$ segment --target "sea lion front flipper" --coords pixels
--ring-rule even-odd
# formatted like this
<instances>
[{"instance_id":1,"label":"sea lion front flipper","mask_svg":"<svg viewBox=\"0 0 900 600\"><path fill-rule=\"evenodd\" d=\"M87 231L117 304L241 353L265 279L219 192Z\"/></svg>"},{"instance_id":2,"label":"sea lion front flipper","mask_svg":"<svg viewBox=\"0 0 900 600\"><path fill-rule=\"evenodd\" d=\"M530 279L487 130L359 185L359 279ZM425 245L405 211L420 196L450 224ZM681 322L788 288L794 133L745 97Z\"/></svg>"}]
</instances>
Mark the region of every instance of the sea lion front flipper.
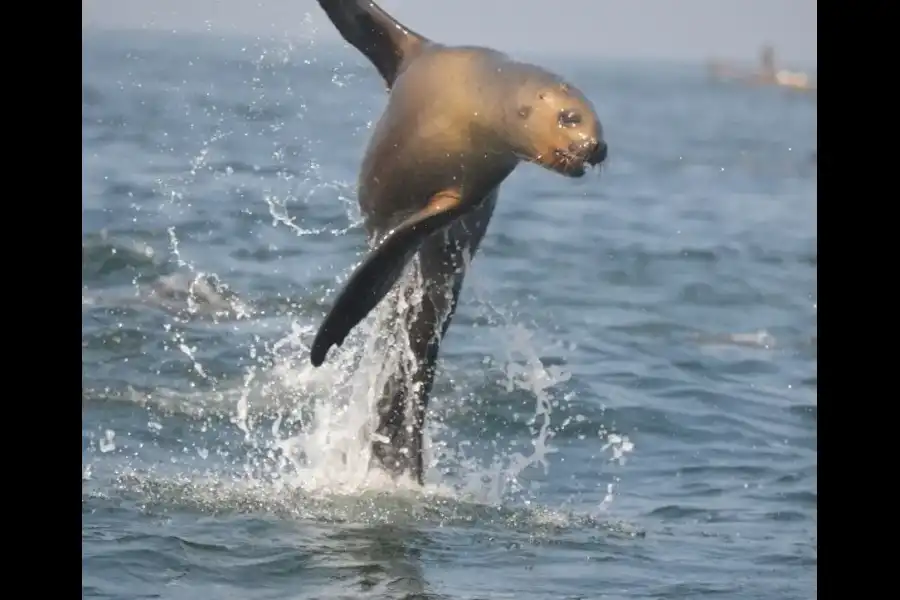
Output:
<instances>
[{"instance_id":1,"label":"sea lion front flipper","mask_svg":"<svg viewBox=\"0 0 900 600\"><path fill-rule=\"evenodd\" d=\"M435 197L426 207L406 219L385 235L379 243L351 275L319 329L311 347L310 358L313 366L321 366L331 345L340 346L351 330L371 312L397 281L407 263L430 235L450 224L464 212L460 198L457 194L444 194Z\"/></svg>"},{"instance_id":2,"label":"sea lion front flipper","mask_svg":"<svg viewBox=\"0 0 900 600\"><path fill-rule=\"evenodd\" d=\"M423 45L428 42L426 38L404 26L372 1L354 0L319 0L320 5L344 39L369 59L385 80L387 87L391 88L403 62L418 53Z\"/></svg>"}]
</instances>

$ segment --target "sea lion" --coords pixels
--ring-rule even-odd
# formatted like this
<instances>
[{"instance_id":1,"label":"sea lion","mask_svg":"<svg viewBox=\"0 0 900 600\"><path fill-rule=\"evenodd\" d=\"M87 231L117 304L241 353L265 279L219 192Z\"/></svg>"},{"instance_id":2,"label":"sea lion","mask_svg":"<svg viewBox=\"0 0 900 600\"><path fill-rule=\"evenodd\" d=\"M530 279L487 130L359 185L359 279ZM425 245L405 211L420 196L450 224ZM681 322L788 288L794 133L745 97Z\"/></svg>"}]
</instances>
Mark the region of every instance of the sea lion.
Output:
<instances>
[{"instance_id":1,"label":"sea lion","mask_svg":"<svg viewBox=\"0 0 900 600\"><path fill-rule=\"evenodd\" d=\"M436 43L402 25L373 2L361 0L318 0L342 37L370 60L385 81L390 97L364 154L358 184L358 199L369 238L370 253L351 275L321 325L311 347L310 360L315 367L322 364L331 345L341 345L348 333L387 295L413 257L417 255L424 287L420 305L406 308L395 324L405 327L415 365L394 367L377 403L377 424L372 443L372 457L394 477L406 474L423 483L422 430L440 344L454 314L468 261L477 252L497 201L499 186L521 161L534 163L569 177L582 177L586 165L597 166L608 156L601 125L591 102L574 86L556 74L485 47L451 47Z\"/></svg>"}]
</instances>

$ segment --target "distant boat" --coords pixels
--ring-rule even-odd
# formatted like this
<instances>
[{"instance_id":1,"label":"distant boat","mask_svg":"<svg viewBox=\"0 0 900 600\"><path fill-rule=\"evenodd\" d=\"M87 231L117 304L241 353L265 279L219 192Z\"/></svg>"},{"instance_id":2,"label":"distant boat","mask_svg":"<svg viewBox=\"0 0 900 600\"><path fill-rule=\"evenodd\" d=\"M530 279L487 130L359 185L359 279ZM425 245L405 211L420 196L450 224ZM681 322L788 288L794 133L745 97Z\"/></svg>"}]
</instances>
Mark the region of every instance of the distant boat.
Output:
<instances>
[{"instance_id":1,"label":"distant boat","mask_svg":"<svg viewBox=\"0 0 900 600\"><path fill-rule=\"evenodd\" d=\"M733 80L752 85L771 85L813 92L817 90L817 82L804 72L785 69L777 69L775 66L774 49L767 45L762 48L760 56L760 63L757 69L748 69L733 65L727 65L720 61L710 61L708 68L711 77L717 80Z\"/></svg>"}]
</instances>

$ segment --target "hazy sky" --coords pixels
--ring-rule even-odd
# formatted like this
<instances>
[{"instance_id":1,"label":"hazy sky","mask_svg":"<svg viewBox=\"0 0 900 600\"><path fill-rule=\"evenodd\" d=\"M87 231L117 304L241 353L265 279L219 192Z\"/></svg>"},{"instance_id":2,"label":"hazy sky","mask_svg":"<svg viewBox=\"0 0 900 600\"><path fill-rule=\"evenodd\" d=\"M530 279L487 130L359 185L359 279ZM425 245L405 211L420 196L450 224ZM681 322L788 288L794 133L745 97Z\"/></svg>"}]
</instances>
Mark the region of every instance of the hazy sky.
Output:
<instances>
[{"instance_id":1,"label":"hazy sky","mask_svg":"<svg viewBox=\"0 0 900 600\"><path fill-rule=\"evenodd\" d=\"M448 43L473 43L490 45L506 51L532 50L539 53L580 54L616 57L703 59L713 56L756 60L760 45L768 41L774 45L780 62L817 63L817 0L381 0L379 4L408 26L435 40ZM234 32L268 36L336 40L340 39L315 0L83 0L83 26L110 28L143 28L211 31L222 35Z\"/></svg>"}]
</instances>

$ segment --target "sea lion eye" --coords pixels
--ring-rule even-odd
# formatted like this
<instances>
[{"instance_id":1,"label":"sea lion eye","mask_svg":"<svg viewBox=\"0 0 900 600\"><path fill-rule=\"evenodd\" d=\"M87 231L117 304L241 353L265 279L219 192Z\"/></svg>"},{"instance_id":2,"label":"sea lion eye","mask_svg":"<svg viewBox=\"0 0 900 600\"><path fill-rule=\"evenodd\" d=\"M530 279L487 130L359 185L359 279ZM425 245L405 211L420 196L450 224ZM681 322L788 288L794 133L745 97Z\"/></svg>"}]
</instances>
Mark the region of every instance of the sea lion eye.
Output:
<instances>
[{"instance_id":1,"label":"sea lion eye","mask_svg":"<svg viewBox=\"0 0 900 600\"><path fill-rule=\"evenodd\" d=\"M582 123L582 118L580 113L570 110L565 109L559 112L558 121L560 127L572 127Z\"/></svg>"}]
</instances>

